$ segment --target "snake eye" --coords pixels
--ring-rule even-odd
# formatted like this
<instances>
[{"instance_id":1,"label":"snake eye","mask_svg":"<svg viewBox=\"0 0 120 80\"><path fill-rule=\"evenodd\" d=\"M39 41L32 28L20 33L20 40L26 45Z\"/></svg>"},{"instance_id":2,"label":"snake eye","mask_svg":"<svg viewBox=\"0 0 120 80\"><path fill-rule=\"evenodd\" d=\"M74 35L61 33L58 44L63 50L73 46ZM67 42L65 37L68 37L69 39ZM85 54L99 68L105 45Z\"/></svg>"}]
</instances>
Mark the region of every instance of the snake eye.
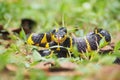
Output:
<instances>
[{"instance_id":1,"label":"snake eye","mask_svg":"<svg viewBox=\"0 0 120 80\"><path fill-rule=\"evenodd\" d=\"M61 30L65 32L66 33L67 33L67 29L65 27L62 27L58 29Z\"/></svg>"},{"instance_id":2,"label":"snake eye","mask_svg":"<svg viewBox=\"0 0 120 80\"><path fill-rule=\"evenodd\" d=\"M53 37L57 38L59 36L56 35Z\"/></svg>"}]
</instances>

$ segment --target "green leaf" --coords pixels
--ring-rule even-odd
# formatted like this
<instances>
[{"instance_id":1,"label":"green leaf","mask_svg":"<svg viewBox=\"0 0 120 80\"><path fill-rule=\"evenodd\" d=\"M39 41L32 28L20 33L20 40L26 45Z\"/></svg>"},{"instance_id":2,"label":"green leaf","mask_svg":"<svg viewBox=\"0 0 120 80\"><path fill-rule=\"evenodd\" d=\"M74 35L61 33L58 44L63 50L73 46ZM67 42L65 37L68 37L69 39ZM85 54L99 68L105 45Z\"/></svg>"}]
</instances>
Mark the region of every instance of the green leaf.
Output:
<instances>
[{"instance_id":1,"label":"green leaf","mask_svg":"<svg viewBox=\"0 0 120 80\"><path fill-rule=\"evenodd\" d=\"M76 44L73 48L73 53L75 57L76 57L80 56L80 52L78 52L78 50L76 46L77 46Z\"/></svg>"},{"instance_id":2,"label":"green leaf","mask_svg":"<svg viewBox=\"0 0 120 80\"><path fill-rule=\"evenodd\" d=\"M51 78L50 76L48 80L68 80L70 79L64 76L51 76Z\"/></svg>"},{"instance_id":3,"label":"green leaf","mask_svg":"<svg viewBox=\"0 0 120 80\"><path fill-rule=\"evenodd\" d=\"M115 50L113 54L110 54L117 57L120 57L120 51L118 49L116 52Z\"/></svg>"},{"instance_id":4,"label":"green leaf","mask_svg":"<svg viewBox=\"0 0 120 80\"><path fill-rule=\"evenodd\" d=\"M15 44L11 44L10 47L11 50L15 52L20 52L20 48Z\"/></svg>"},{"instance_id":5,"label":"green leaf","mask_svg":"<svg viewBox=\"0 0 120 80\"><path fill-rule=\"evenodd\" d=\"M0 54L0 71L4 68L8 61L8 55L6 54Z\"/></svg>"},{"instance_id":6,"label":"green leaf","mask_svg":"<svg viewBox=\"0 0 120 80\"><path fill-rule=\"evenodd\" d=\"M120 41L118 42L117 42L115 46L114 51L116 51L120 49Z\"/></svg>"},{"instance_id":7,"label":"green leaf","mask_svg":"<svg viewBox=\"0 0 120 80\"><path fill-rule=\"evenodd\" d=\"M100 60L99 61L100 64L108 64L106 65L110 64L114 64L113 63L116 58L116 57L109 55L105 55L107 56L102 56Z\"/></svg>"},{"instance_id":8,"label":"green leaf","mask_svg":"<svg viewBox=\"0 0 120 80\"><path fill-rule=\"evenodd\" d=\"M33 69L29 71L30 75L30 80L49 80L46 78L48 78L45 73L44 71L36 69Z\"/></svg>"},{"instance_id":9,"label":"green leaf","mask_svg":"<svg viewBox=\"0 0 120 80\"><path fill-rule=\"evenodd\" d=\"M33 52L33 60L36 61L40 61L41 59L41 55L39 54L40 53L35 50L33 50L32 54Z\"/></svg>"},{"instance_id":10,"label":"green leaf","mask_svg":"<svg viewBox=\"0 0 120 80\"><path fill-rule=\"evenodd\" d=\"M24 30L22 29L24 28L21 28L20 37L21 38L25 41L27 41L27 38Z\"/></svg>"},{"instance_id":11,"label":"green leaf","mask_svg":"<svg viewBox=\"0 0 120 80\"><path fill-rule=\"evenodd\" d=\"M107 45L109 43L107 42L106 41L104 36L100 41L99 47L101 48Z\"/></svg>"}]
</instances>

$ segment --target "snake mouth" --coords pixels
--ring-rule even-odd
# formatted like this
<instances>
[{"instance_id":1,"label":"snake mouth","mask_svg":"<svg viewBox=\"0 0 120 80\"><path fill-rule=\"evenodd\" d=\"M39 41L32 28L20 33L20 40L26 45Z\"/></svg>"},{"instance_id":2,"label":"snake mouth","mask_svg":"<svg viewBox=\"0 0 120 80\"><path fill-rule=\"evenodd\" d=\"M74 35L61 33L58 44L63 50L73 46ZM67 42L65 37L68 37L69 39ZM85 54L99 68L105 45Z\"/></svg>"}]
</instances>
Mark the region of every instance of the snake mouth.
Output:
<instances>
[{"instance_id":1,"label":"snake mouth","mask_svg":"<svg viewBox=\"0 0 120 80\"><path fill-rule=\"evenodd\" d=\"M62 38L61 37L57 37L57 42L60 43L62 42Z\"/></svg>"}]
</instances>

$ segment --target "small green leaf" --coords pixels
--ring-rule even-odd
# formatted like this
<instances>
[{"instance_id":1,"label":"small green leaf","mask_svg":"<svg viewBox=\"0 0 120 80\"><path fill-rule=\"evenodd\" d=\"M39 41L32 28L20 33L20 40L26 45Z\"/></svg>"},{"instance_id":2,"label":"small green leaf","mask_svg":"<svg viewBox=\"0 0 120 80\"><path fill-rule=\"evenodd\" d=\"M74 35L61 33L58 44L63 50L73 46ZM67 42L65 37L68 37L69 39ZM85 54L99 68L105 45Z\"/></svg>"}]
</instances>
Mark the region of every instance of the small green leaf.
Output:
<instances>
[{"instance_id":1,"label":"small green leaf","mask_svg":"<svg viewBox=\"0 0 120 80\"><path fill-rule=\"evenodd\" d=\"M120 57L120 51L118 49L116 52L115 50L113 54L110 54L117 57Z\"/></svg>"},{"instance_id":2,"label":"small green leaf","mask_svg":"<svg viewBox=\"0 0 120 80\"><path fill-rule=\"evenodd\" d=\"M73 48L73 53L75 57L77 57L81 54L78 52L77 46L76 48L77 45L76 44Z\"/></svg>"},{"instance_id":3,"label":"small green leaf","mask_svg":"<svg viewBox=\"0 0 120 80\"><path fill-rule=\"evenodd\" d=\"M24 30L22 29L24 28L21 28L20 37L21 38L25 41L27 40L27 38Z\"/></svg>"},{"instance_id":4,"label":"small green leaf","mask_svg":"<svg viewBox=\"0 0 120 80\"><path fill-rule=\"evenodd\" d=\"M36 61L40 61L41 59L41 55L35 50L33 50L33 60Z\"/></svg>"},{"instance_id":5,"label":"small green leaf","mask_svg":"<svg viewBox=\"0 0 120 80\"><path fill-rule=\"evenodd\" d=\"M101 48L107 45L108 43L107 41L106 43L105 37L101 39L100 42L99 47Z\"/></svg>"},{"instance_id":6,"label":"small green leaf","mask_svg":"<svg viewBox=\"0 0 120 80\"><path fill-rule=\"evenodd\" d=\"M100 64L112 64L116 58L117 57L114 57L110 55L105 55L107 56L102 56L102 57L99 61Z\"/></svg>"},{"instance_id":7,"label":"small green leaf","mask_svg":"<svg viewBox=\"0 0 120 80\"><path fill-rule=\"evenodd\" d=\"M4 68L8 61L8 58L7 60L8 56L9 55L4 54L0 54L0 71Z\"/></svg>"},{"instance_id":8,"label":"small green leaf","mask_svg":"<svg viewBox=\"0 0 120 80\"><path fill-rule=\"evenodd\" d=\"M114 51L116 51L120 49L120 41L118 42L117 42L115 46Z\"/></svg>"},{"instance_id":9,"label":"small green leaf","mask_svg":"<svg viewBox=\"0 0 120 80\"><path fill-rule=\"evenodd\" d=\"M20 52L20 48L15 44L11 44L10 46L10 50L11 49L13 50L11 51Z\"/></svg>"}]
</instances>

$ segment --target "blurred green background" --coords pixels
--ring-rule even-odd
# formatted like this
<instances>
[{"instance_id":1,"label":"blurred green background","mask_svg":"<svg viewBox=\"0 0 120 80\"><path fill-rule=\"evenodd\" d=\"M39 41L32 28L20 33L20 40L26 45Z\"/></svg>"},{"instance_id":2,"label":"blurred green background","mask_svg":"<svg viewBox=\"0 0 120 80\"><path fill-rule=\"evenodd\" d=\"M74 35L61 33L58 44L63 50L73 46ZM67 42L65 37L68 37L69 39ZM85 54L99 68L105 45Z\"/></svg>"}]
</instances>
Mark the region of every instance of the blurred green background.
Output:
<instances>
[{"instance_id":1,"label":"blurred green background","mask_svg":"<svg viewBox=\"0 0 120 80\"><path fill-rule=\"evenodd\" d=\"M120 0L33 0L1 0L0 3L0 24L5 25L9 22L9 26L6 27L19 27L20 23L20 19L25 18L29 18L35 20L37 23L37 27L35 31L38 32L48 31L50 29L54 27L63 26L63 25L69 28L70 27L79 27L84 30L86 31L89 30L89 31L95 27L101 27L105 29L107 29L111 32L117 31L120 30Z\"/></svg>"}]
</instances>

